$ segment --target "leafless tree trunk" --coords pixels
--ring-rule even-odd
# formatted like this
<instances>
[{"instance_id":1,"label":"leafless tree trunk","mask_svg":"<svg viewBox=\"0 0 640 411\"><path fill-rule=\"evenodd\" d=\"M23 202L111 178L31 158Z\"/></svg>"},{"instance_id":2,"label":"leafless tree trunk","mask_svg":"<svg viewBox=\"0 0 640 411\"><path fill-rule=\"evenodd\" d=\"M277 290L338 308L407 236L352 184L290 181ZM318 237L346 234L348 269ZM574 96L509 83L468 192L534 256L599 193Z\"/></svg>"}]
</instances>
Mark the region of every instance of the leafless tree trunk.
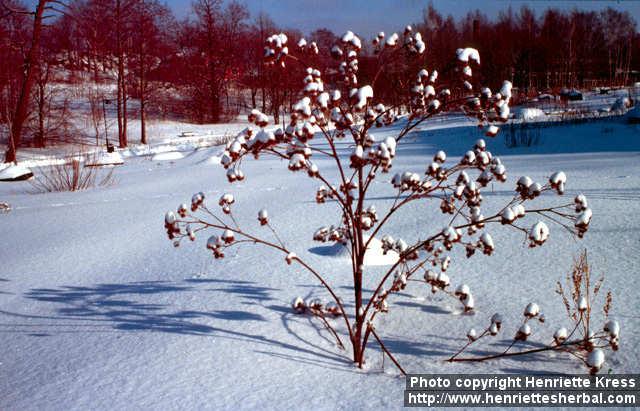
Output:
<instances>
[{"instance_id":1,"label":"leafless tree trunk","mask_svg":"<svg viewBox=\"0 0 640 411\"><path fill-rule=\"evenodd\" d=\"M47 2L47 0L39 0L34 15L33 30L31 44L29 51L24 62L24 73L21 90L17 104L9 136L9 146L5 156L5 162L16 162L16 149L20 145L22 129L28 113L29 102L35 79L35 72L40 56L40 45L42 26L42 20Z\"/></svg>"},{"instance_id":2,"label":"leafless tree trunk","mask_svg":"<svg viewBox=\"0 0 640 411\"><path fill-rule=\"evenodd\" d=\"M37 85L35 100L37 107L37 112L38 124L36 132L36 146L42 148L46 147L46 129L45 124L46 120L49 115L50 96L48 95L47 88L50 76L50 69L49 64L46 63L40 64L38 72Z\"/></svg>"},{"instance_id":3,"label":"leafless tree trunk","mask_svg":"<svg viewBox=\"0 0 640 411\"><path fill-rule=\"evenodd\" d=\"M122 4L121 0L116 0L116 8L115 12L116 24L116 39L117 77L117 97L116 102L117 106L118 130L119 146L122 148L127 147L126 118L126 99L125 80L124 57L122 34Z\"/></svg>"},{"instance_id":4,"label":"leafless tree trunk","mask_svg":"<svg viewBox=\"0 0 640 411\"><path fill-rule=\"evenodd\" d=\"M141 124L140 139L142 144L147 144L146 131L146 97L147 99L146 90L147 86L146 81L147 60L146 41L144 33L139 43L139 77L140 99L140 120ZM142 9L140 12L140 30L145 31L145 20L147 19L146 14L147 10L145 10L145 0L141 0L142 4Z\"/></svg>"}]
</instances>

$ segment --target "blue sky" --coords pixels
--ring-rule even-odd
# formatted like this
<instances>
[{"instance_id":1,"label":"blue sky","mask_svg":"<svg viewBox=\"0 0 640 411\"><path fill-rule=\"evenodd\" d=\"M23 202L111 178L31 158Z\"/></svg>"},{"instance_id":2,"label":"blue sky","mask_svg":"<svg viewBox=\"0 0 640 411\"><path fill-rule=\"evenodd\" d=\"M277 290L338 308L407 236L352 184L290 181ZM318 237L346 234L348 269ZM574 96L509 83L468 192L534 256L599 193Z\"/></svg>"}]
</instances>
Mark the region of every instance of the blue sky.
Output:
<instances>
[{"instance_id":1,"label":"blue sky","mask_svg":"<svg viewBox=\"0 0 640 411\"><path fill-rule=\"evenodd\" d=\"M243 0L239 1L247 5L253 17L261 11L268 13L279 26L299 29L306 33L320 27L326 27L338 33L350 29L362 35L370 35L381 30L386 31L396 30L407 24L421 19L422 11L428 4L430 0ZM540 14L549 7L570 10L574 8L585 10L599 10L609 7L630 12L639 23L640 21L640 1L634 0L604 1L548 1L544 0L522 1L496 0L433 0L434 6L444 15L451 14L457 18L464 15L471 10L480 9L490 17L495 17L499 12L511 6L515 11L526 4ZM178 17L185 17L190 12L191 0L166 0Z\"/></svg>"}]
</instances>

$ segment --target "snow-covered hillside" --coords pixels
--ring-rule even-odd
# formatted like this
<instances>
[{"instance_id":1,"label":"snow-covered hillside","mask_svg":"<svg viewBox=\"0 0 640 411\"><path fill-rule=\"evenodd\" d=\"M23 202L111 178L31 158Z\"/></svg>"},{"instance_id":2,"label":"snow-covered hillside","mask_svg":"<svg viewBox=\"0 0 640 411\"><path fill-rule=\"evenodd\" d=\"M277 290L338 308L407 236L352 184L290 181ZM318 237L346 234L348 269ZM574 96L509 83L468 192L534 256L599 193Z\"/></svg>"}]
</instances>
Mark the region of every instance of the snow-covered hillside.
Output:
<instances>
[{"instance_id":1,"label":"snow-covered hillside","mask_svg":"<svg viewBox=\"0 0 640 411\"><path fill-rule=\"evenodd\" d=\"M115 170L116 185L72 193L32 194L29 182L0 183L0 201L10 203L12 211L0 216L0 410L83 409L291 409L402 408L404 380L375 344L369 343L367 370L356 369L318 321L291 313L290 302L295 296L326 298L326 294L308 274L286 265L281 255L247 244L220 261L214 261L205 244L205 236L174 250L163 230L163 215L201 190L214 199L228 190L236 195L235 213L251 233L261 230L255 216L260 207L268 208L272 224L288 245L336 284L345 301L349 303L350 261L343 254L311 242L314 229L339 219L335 204L315 205L316 180L289 172L285 161L266 158L243 164L247 180L229 187L223 169L215 162L220 147L192 148L182 157L153 162L150 156L130 156ZM563 170L568 176L566 199L584 192L595 215L585 240L575 241L555 225L546 245L529 250L520 232L491 229L496 246L495 256L466 259L462 250L456 251L448 275L457 283L464 281L475 291L476 314L464 315L455 301L431 292L424 284L411 283L403 293L390 301L390 313L378 318L381 337L409 372L440 373L585 373L585 367L564 354L542 354L477 364L453 364L443 361L464 344L469 327L483 328L495 311L505 316L504 331L491 345L480 345L471 352L498 351L510 343L527 303L537 301L548 320L535 327L528 346L551 340L556 327L569 325L561 300L554 292L556 281L564 279L574 256L585 246L597 277L605 275L604 289L613 290L613 315L622 325L621 349L608 359L603 372L640 373L640 315L637 307L640 291L635 285L640 239L640 127L616 119L585 124L542 128L539 145L507 149L502 135L487 140L488 148L507 165L508 182L485 190L485 209L494 210L512 196L517 178L523 174L544 182L552 171ZM399 147L393 170L423 172L438 148L455 158L470 148L481 133L475 126L438 122L409 135ZM415 202L389 224L388 234L400 234L409 241L440 229L446 223L437 206ZM370 202L383 212L394 202L388 174L375 181ZM364 277L370 289L383 268L371 266ZM373 131L378 140L394 133L398 125ZM320 169L329 170L329 163L318 161ZM341 151L346 157L351 149L344 144Z\"/></svg>"}]
</instances>

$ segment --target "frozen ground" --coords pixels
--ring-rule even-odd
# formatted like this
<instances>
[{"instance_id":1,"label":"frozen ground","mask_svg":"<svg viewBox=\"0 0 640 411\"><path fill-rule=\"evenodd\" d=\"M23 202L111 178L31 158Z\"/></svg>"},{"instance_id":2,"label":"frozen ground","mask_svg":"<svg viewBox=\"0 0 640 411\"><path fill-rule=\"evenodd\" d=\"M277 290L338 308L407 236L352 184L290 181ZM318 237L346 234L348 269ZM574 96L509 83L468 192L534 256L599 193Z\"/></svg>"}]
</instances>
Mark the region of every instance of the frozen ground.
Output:
<instances>
[{"instance_id":1,"label":"frozen ground","mask_svg":"<svg viewBox=\"0 0 640 411\"><path fill-rule=\"evenodd\" d=\"M337 222L336 207L329 203L317 207L313 199L317 183L304 175L286 171L286 163L268 158L244 163L247 181L230 187L220 166L209 160L219 148L200 148L174 160L153 161L148 157L130 157L116 171L117 185L75 193L31 194L29 183L0 184L0 200L12 204L12 212L0 215L0 410L171 409L293 409L402 408L404 382L387 358L383 366L378 347L370 343L367 371L355 369L318 322L292 314L289 305L293 296L327 296L308 274L285 265L282 256L254 246L244 246L215 262L204 247L205 236L175 250L165 236L162 216L201 189L212 199L229 190L237 196L235 209L243 226L263 235L255 218L258 208L268 207L273 224L291 247L335 283L348 302L349 262L310 241L315 228ZM449 273L453 284L468 283L476 296L476 315L461 315L457 303L415 282L391 302L391 309L377 325L381 336L408 371L430 373L585 373L585 369L567 355L540 355L469 365L443 362L464 343L468 327L482 328L496 310L506 317L503 334L490 345L480 345L475 352L500 350L511 340L527 302L538 302L548 321L535 327L532 341L549 341L556 327L569 325L560 299L554 294L555 282L563 278L574 255L586 246L596 274L606 274L605 288L614 291L613 316L622 322L622 346L604 365L616 373L640 373L640 316L637 305L640 295L636 280L640 234L640 128L616 121L544 128L541 143L535 147L507 149L501 136L488 141L489 150L500 156L507 167L509 182L486 191L484 209L495 209L510 197L517 178L525 174L540 182L559 168L568 174L567 200L580 192L587 195L595 217L584 241L575 241L555 225L550 239L543 247L529 250L520 233L495 227L490 230L498 247L493 257L478 256L466 261L461 250L455 253ZM437 149L445 149L450 156L462 155L479 136L476 127L442 127L415 132L401 145L393 171L423 171ZM413 203L385 232L412 240L444 226L437 204ZM382 212L393 203L387 175L377 181L370 200ZM369 268L367 289L384 268ZM394 128L375 131L380 139ZM321 170L330 168L326 161L318 161ZM556 197L544 197L539 202L557 201Z\"/></svg>"}]
</instances>

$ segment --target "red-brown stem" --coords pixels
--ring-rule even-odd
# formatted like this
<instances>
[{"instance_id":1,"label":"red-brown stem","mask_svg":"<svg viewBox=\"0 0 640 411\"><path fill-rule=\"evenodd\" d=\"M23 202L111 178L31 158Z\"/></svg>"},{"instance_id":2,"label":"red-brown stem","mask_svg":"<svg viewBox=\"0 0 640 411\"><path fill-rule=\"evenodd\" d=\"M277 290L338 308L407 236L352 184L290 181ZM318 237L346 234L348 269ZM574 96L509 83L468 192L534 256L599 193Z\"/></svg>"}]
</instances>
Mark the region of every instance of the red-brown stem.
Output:
<instances>
[{"instance_id":1,"label":"red-brown stem","mask_svg":"<svg viewBox=\"0 0 640 411\"><path fill-rule=\"evenodd\" d=\"M237 228L231 227L225 224L219 225L209 223L191 216L197 220L193 222L199 223L207 227L222 229L227 229L235 233L243 236L249 239L255 243L262 244L280 251L289 255L290 251L288 249L282 246L259 238L249 234ZM343 318L349 332L350 337L353 338L350 322L346 314L346 312L342 303L332 288L325 280L322 276L304 261L300 257L296 256L295 260L315 276L330 294L340 309Z\"/></svg>"},{"instance_id":2,"label":"red-brown stem","mask_svg":"<svg viewBox=\"0 0 640 411\"><path fill-rule=\"evenodd\" d=\"M486 336L489 331L488 327L487 329L484 330L482 334L475 339L474 340L470 340L454 354L448 359L448 361L452 361L465 350L471 345L485 336Z\"/></svg>"},{"instance_id":3,"label":"red-brown stem","mask_svg":"<svg viewBox=\"0 0 640 411\"><path fill-rule=\"evenodd\" d=\"M576 323L574 328L568 336L566 341L553 346L548 346L536 349L522 351L515 353L507 353L512 348L516 341L515 338L511 343L503 352L489 356L473 358L469 357L462 359L456 359L456 357L466 349L473 342L477 341L487 333L488 329L477 339L468 343L454 355L446 361L450 361L448 362L463 361L470 362L475 360L478 361L484 361L490 359L519 355L524 355L549 350L559 350L574 345L578 345L588 340L588 336L584 336L581 340L568 341L573 335L583 320L581 312L580 320ZM595 339L596 335L592 338Z\"/></svg>"},{"instance_id":4,"label":"red-brown stem","mask_svg":"<svg viewBox=\"0 0 640 411\"><path fill-rule=\"evenodd\" d=\"M328 331L332 332L331 333L335 338L340 348L344 349L345 347L341 339L336 331L333 326L330 325L325 316L321 311L313 310L311 310L312 314L315 316L320 318L323 322Z\"/></svg>"},{"instance_id":5,"label":"red-brown stem","mask_svg":"<svg viewBox=\"0 0 640 411\"><path fill-rule=\"evenodd\" d=\"M401 372L403 375L407 375L406 371L405 371L395 358L388 350L375 331L372 325L368 325L368 329L377 341L384 352L392 361Z\"/></svg>"},{"instance_id":6,"label":"red-brown stem","mask_svg":"<svg viewBox=\"0 0 640 411\"><path fill-rule=\"evenodd\" d=\"M364 311L365 317L373 301L378 294L389 277L403 260L403 256L400 256L399 260L391 266L382 278L368 303ZM500 221L500 212L493 215L482 220L458 225L453 228L457 229L462 229L481 224L495 223ZM418 251L426 245L442 236L442 233L438 233L431 236L424 240L419 241L405 252L405 255L409 255ZM554 210L559 207L552 207L545 209L525 210L526 213L535 213L540 214L540 212ZM559 208L565 207L563 205Z\"/></svg>"},{"instance_id":7,"label":"red-brown stem","mask_svg":"<svg viewBox=\"0 0 640 411\"><path fill-rule=\"evenodd\" d=\"M353 249L353 258L355 267L354 274L354 287L355 305L356 327L353 344L354 352L354 359L361 369L363 365L363 359L361 346L362 330L364 324L365 312L361 313L362 303L362 292L363 270L364 258L366 250L363 243L363 232L359 217L362 213L364 198L365 194L363 184L363 165L357 168L358 180L358 188L359 192L355 215L355 223L353 227L354 233L353 237L355 241Z\"/></svg>"},{"instance_id":8,"label":"red-brown stem","mask_svg":"<svg viewBox=\"0 0 640 411\"><path fill-rule=\"evenodd\" d=\"M547 351L551 351L560 350L571 346L583 344L586 340L584 338L580 340L575 340L557 345L552 346L548 346L522 351L508 353L507 352L481 357L450 358L446 361L453 362L480 362L497 358L517 356L530 354Z\"/></svg>"}]
</instances>

